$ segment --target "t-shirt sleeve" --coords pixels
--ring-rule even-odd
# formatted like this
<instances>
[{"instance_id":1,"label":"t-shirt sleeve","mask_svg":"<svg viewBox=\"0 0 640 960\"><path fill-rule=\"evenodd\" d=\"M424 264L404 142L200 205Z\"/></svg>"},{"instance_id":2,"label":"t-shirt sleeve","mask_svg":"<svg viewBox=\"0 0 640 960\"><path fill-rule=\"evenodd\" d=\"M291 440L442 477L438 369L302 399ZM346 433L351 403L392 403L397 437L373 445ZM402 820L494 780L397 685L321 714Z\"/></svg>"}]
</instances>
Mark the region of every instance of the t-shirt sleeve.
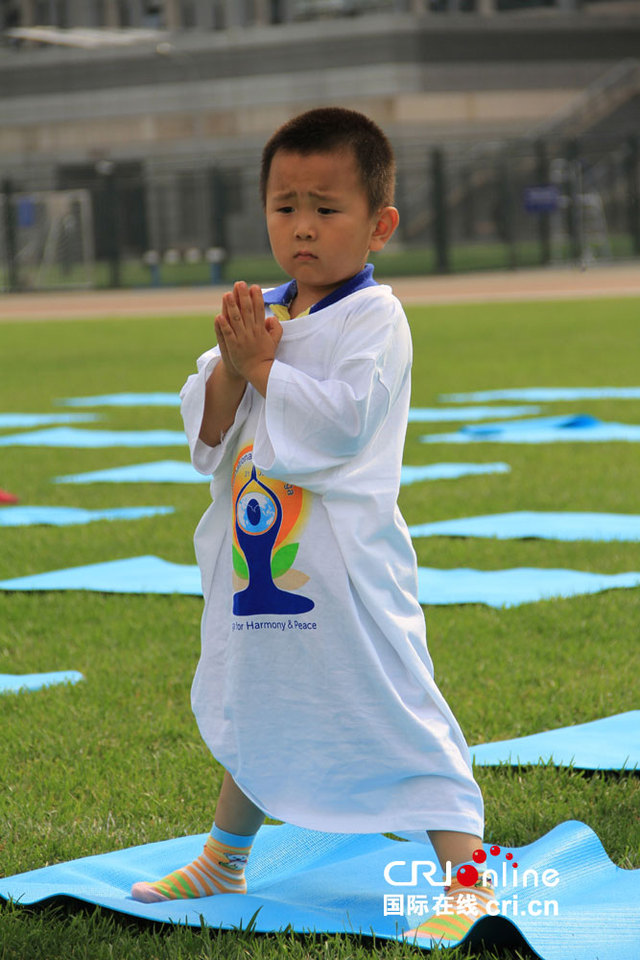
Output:
<instances>
[{"instance_id":1,"label":"t-shirt sleeve","mask_svg":"<svg viewBox=\"0 0 640 960\"><path fill-rule=\"evenodd\" d=\"M276 360L270 374L265 405L261 415L254 448L254 457L257 464L272 476L286 477L292 481L311 488L316 474L322 487L329 473L354 460L373 441L409 375L411 362L411 345L407 322L399 303L394 300L381 311L379 302L374 301L369 307L346 319L341 335L337 340L327 379L317 379L297 368Z\"/></svg>"},{"instance_id":2,"label":"t-shirt sleeve","mask_svg":"<svg viewBox=\"0 0 640 960\"><path fill-rule=\"evenodd\" d=\"M212 475L223 459L230 445L246 418L251 406L251 390L247 389L236 412L234 422L222 437L221 443L212 448L199 437L204 412L206 383L216 365L221 359L218 346L204 353L197 361L197 372L188 378L181 391L181 412L192 461L196 470L205 475Z\"/></svg>"}]
</instances>

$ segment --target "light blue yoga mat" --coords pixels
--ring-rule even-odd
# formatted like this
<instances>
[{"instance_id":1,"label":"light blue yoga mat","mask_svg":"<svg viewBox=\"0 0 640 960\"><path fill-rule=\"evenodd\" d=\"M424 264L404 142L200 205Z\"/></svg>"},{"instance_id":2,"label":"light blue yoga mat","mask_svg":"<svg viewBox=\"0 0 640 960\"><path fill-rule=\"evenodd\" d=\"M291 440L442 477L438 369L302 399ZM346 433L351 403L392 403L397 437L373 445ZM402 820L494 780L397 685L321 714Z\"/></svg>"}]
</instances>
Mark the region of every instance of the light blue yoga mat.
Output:
<instances>
[{"instance_id":1,"label":"light blue yoga mat","mask_svg":"<svg viewBox=\"0 0 640 960\"><path fill-rule=\"evenodd\" d=\"M490 420L498 417L509 418L535 414L541 410L539 406L520 406L507 407L492 407L488 406L456 408L421 408L413 407L409 409L408 422L451 422L472 420Z\"/></svg>"},{"instance_id":2,"label":"light blue yoga mat","mask_svg":"<svg viewBox=\"0 0 640 960\"><path fill-rule=\"evenodd\" d=\"M157 462L136 464L77 474L62 476L54 478L54 483L73 483L80 484L103 483L176 483L183 484L210 483L211 478L198 473L189 462L166 460Z\"/></svg>"},{"instance_id":3,"label":"light blue yoga mat","mask_svg":"<svg viewBox=\"0 0 640 960\"><path fill-rule=\"evenodd\" d=\"M479 603L498 608L507 608L541 600L563 598L605 591L611 589L640 587L640 572L632 572L610 575L563 569L519 568L489 571L461 568L443 570L421 566L418 570L418 595L421 605L439 605Z\"/></svg>"},{"instance_id":4,"label":"light blue yoga mat","mask_svg":"<svg viewBox=\"0 0 640 960\"><path fill-rule=\"evenodd\" d=\"M510 472L510 467L507 463L497 462L495 463L436 463L427 465L403 466L401 470L401 485L409 485L413 483L428 480L455 479L467 476L506 473Z\"/></svg>"},{"instance_id":5,"label":"light blue yoga mat","mask_svg":"<svg viewBox=\"0 0 640 960\"><path fill-rule=\"evenodd\" d=\"M408 528L412 537L423 537L438 536L510 539L538 538L565 541L640 541L640 515L599 513L523 511L519 512L468 517L414 525Z\"/></svg>"},{"instance_id":6,"label":"light blue yoga mat","mask_svg":"<svg viewBox=\"0 0 640 960\"><path fill-rule=\"evenodd\" d=\"M496 607L509 607L538 600L594 593L616 588L632 588L640 585L640 572L611 575L588 573L572 570L530 568L490 571L467 569L440 570L432 568L418 568L418 590L420 602L429 605L443 605L465 603L482 603ZM142 556L58 570L0 581L0 590L17 591L80 590L112 593L170 594L174 593L201 596L201 581L197 565L174 564L154 556Z\"/></svg>"},{"instance_id":7,"label":"light blue yoga mat","mask_svg":"<svg viewBox=\"0 0 640 960\"><path fill-rule=\"evenodd\" d=\"M424 920L424 909L431 910L443 888L430 885L423 874L440 876L431 844L394 841L381 835L330 835L282 824L260 828L247 869L248 894L227 894L192 900L141 904L130 897L131 884L142 879L155 879L191 861L201 853L206 834L168 840L44 867L0 880L0 896L29 906L59 896L158 922L227 929L253 927L258 932L276 932L289 927L298 932L359 934L397 940ZM496 903L502 916L477 920L466 940L473 942L483 936L487 944L518 945L505 916L542 960L637 960L640 940L640 870L625 870L612 863L595 833L586 824L568 820L525 847L500 848L494 854L486 844L486 866L496 871ZM416 885L409 885L414 861L416 865ZM417 940L418 945L429 948L431 940Z\"/></svg>"},{"instance_id":8,"label":"light blue yoga mat","mask_svg":"<svg viewBox=\"0 0 640 960\"><path fill-rule=\"evenodd\" d=\"M28 413L0 413L0 429L8 429L41 426L56 424L63 424L85 422L94 422L103 418L95 414L66 414L60 413L50 414Z\"/></svg>"},{"instance_id":9,"label":"light blue yoga mat","mask_svg":"<svg viewBox=\"0 0 640 960\"><path fill-rule=\"evenodd\" d=\"M67 427L53 427L53 428L0 437L0 446L31 446L54 447L88 448L125 447L174 446L187 445L184 431L155 430L141 431L126 431L86 430Z\"/></svg>"},{"instance_id":10,"label":"light blue yoga mat","mask_svg":"<svg viewBox=\"0 0 640 960\"><path fill-rule=\"evenodd\" d=\"M77 407L106 406L136 407L149 406L167 406L176 407L180 405L180 398L178 393L170 392L135 393L129 392L125 393L107 394L91 396L66 398L56 401L61 405Z\"/></svg>"},{"instance_id":11,"label":"light blue yoga mat","mask_svg":"<svg viewBox=\"0 0 640 960\"><path fill-rule=\"evenodd\" d=\"M0 509L0 527L9 527L43 525L63 526L68 525L82 525L101 520L132 519L171 514L175 511L173 506L125 507L96 510L59 506L7 506Z\"/></svg>"},{"instance_id":12,"label":"light blue yoga mat","mask_svg":"<svg viewBox=\"0 0 640 960\"><path fill-rule=\"evenodd\" d=\"M113 483L179 483L183 484L202 483L209 483L211 478L198 473L190 463L170 460L151 463L145 463L58 477L53 480L57 483L73 483L84 484L104 482ZM402 467L401 484L406 485L425 480L450 479L471 475L505 473L510 472L510 467L504 463L438 463L434 464Z\"/></svg>"},{"instance_id":13,"label":"light blue yoga mat","mask_svg":"<svg viewBox=\"0 0 640 960\"><path fill-rule=\"evenodd\" d=\"M142 594L176 594L202 595L200 574L197 565L175 564L154 556L142 556L51 571L44 573L0 581L0 589L14 591L82 590L111 593Z\"/></svg>"},{"instance_id":14,"label":"light blue yoga mat","mask_svg":"<svg viewBox=\"0 0 640 960\"><path fill-rule=\"evenodd\" d=\"M640 399L640 387L590 387L582 388L548 387L522 388L477 391L468 393L455 393L442 395L438 398L443 402L466 403L501 401L550 402L589 399Z\"/></svg>"},{"instance_id":15,"label":"light blue yoga mat","mask_svg":"<svg viewBox=\"0 0 640 960\"><path fill-rule=\"evenodd\" d=\"M433 434L420 437L421 441L427 443L472 443L476 442L507 443L595 442L616 441L640 442L640 425L603 422L587 415L536 418L530 420L498 422L464 426L458 432Z\"/></svg>"},{"instance_id":16,"label":"light blue yoga mat","mask_svg":"<svg viewBox=\"0 0 640 960\"><path fill-rule=\"evenodd\" d=\"M69 683L74 684L85 678L77 671L57 671L55 672L27 674L22 675L6 674L0 674L0 694L9 692L32 691L55 685Z\"/></svg>"},{"instance_id":17,"label":"light blue yoga mat","mask_svg":"<svg viewBox=\"0 0 640 960\"><path fill-rule=\"evenodd\" d=\"M475 763L482 766L493 766L501 764L521 765L553 764L557 766L574 766L580 769L599 770L632 770L640 768L640 709L580 724L546 731L522 737L482 744L470 748L472 757ZM640 941L638 945L640 956Z\"/></svg>"}]
</instances>

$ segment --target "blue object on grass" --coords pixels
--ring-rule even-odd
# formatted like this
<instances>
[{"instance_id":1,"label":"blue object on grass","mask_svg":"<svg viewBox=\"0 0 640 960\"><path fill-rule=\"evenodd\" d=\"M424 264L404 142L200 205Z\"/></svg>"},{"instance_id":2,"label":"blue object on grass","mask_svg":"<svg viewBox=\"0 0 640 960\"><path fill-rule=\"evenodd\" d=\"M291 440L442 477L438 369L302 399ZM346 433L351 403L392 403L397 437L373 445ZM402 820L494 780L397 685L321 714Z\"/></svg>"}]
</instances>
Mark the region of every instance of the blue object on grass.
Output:
<instances>
[{"instance_id":1,"label":"blue object on grass","mask_svg":"<svg viewBox=\"0 0 640 960\"><path fill-rule=\"evenodd\" d=\"M500 462L494 463L438 463L426 465L415 465L402 466L401 475L401 485L407 485L425 480L454 479L474 475L508 473L511 469L508 464Z\"/></svg>"},{"instance_id":2,"label":"blue object on grass","mask_svg":"<svg viewBox=\"0 0 640 960\"><path fill-rule=\"evenodd\" d=\"M382 835L332 835L288 825L261 827L246 871L249 893L144 904L129 897L133 882L158 878L199 857L207 835L182 837L52 865L0 880L0 897L26 906L62 896L156 922L227 929L252 926L258 932L278 932L288 927L298 932L362 934L391 940L400 939L425 918L410 911L410 893L432 905L443 888L430 886L419 870L418 886L396 886L387 881L410 878L412 862L437 863L431 844L394 841ZM487 944L518 945L514 927L542 960L637 960L640 937L640 870L624 870L611 862L596 834L584 823L568 820L527 846L502 848L496 856L486 844L487 866L496 870L496 898L503 916L478 918L467 939L483 936ZM417 939L416 944L429 948L431 941ZM518 903L517 915L512 905L516 894Z\"/></svg>"},{"instance_id":3,"label":"blue object on grass","mask_svg":"<svg viewBox=\"0 0 640 960\"><path fill-rule=\"evenodd\" d=\"M408 529L412 537L446 536L509 539L537 538L565 541L640 541L640 515L601 513L523 511L518 512L468 517L414 525Z\"/></svg>"},{"instance_id":4,"label":"blue object on grass","mask_svg":"<svg viewBox=\"0 0 640 960\"><path fill-rule=\"evenodd\" d=\"M179 483L183 484L202 483L210 483L212 477L202 475L195 470L191 463L182 461L167 460L155 462L136 464L71 475L56 477L53 482L82 484L99 483Z\"/></svg>"},{"instance_id":5,"label":"blue object on grass","mask_svg":"<svg viewBox=\"0 0 640 960\"><path fill-rule=\"evenodd\" d=\"M11 591L87 590L97 592L136 594L175 594L202 595L200 574L197 565L175 564L154 556L148 555L58 570L0 581L0 589Z\"/></svg>"},{"instance_id":6,"label":"blue object on grass","mask_svg":"<svg viewBox=\"0 0 640 960\"><path fill-rule=\"evenodd\" d=\"M55 685L67 683L74 684L85 678L77 671L57 671L55 672L39 673L19 675L9 674L0 674L0 693L17 692L25 690L31 691Z\"/></svg>"},{"instance_id":7,"label":"blue object on grass","mask_svg":"<svg viewBox=\"0 0 640 960\"><path fill-rule=\"evenodd\" d=\"M170 446L186 445L185 432L164 430L130 431L86 430L67 427L53 427L53 428L0 437L0 446L30 446L86 448L125 447Z\"/></svg>"},{"instance_id":8,"label":"blue object on grass","mask_svg":"<svg viewBox=\"0 0 640 960\"><path fill-rule=\"evenodd\" d=\"M202 475L188 462L167 460L149 463L137 464L78 474L56 477L53 482L86 484L103 482L116 483L210 483L211 477ZM511 467L504 463L438 463L434 464L402 467L401 484L406 485L424 480L449 479L479 474L508 473Z\"/></svg>"},{"instance_id":9,"label":"blue object on grass","mask_svg":"<svg viewBox=\"0 0 640 960\"><path fill-rule=\"evenodd\" d=\"M466 403L501 401L549 402L591 399L640 399L640 386L633 387L589 387L583 388L551 387L517 388L477 391L468 393L455 393L442 395L438 398L443 402Z\"/></svg>"},{"instance_id":10,"label":"blue object on grass","mask_svg":"<svg viewBox=\"0 0 640 960\"><path fill-rule=\"evenodd\" d=\"M640 572L611 575L588 573L578 571L523 568L510 570L482 571L467 569L440 570L432 568L418 568L418 595L421 603L431 605L482 603L496 607L508 607L539 600L593 593L616 588L632 588L640 585ZM0 590L15 591L84 590L111 593L170 594L174 593L202 596L200 573L197 565L175 564L150 555L57 570L0 581Z\"/></svg>"},{"instance_id":11,"label":"blue object on grass","mask_svg":"<svg viewBox=\"0 0 640 960\"><path fill-rule=\"evenodd\" d=\"M68 525L82 525L101 520L132 519L171 514L175 508L171 506L149 506L112 508L96 510L59 506L7 506L0 509L0 526L9 527L43 525L63 526Z\"/></svg>"},{"instance_id":12,"label":"blue object on grass","mask_svg":"<svg viewBox=\"0 0 640 960\"><path fill-rule=\"evenodd\" d=\"M584 723L560 728L516 738L482 744L469 748L475 763L482 766L493 766L501 764L522 765L552 764L558 766L574 766L579 769L600 770L632 770L640 768L640 709Z\"/></svg>"},{"instance_id":13,"label":"blue object on grass","mask_svg":"<svg viewBox=\"0 0 640 960\"><path fill-rule=\"evenodd\" d=\"M473 407L443 408L439 407L433 408L421 408L413 407L409 409L408 422L450 422L470 420L489 420L499 417L509 418L538 413L541 410L539 406L520 406L509 407Z\"/></svg>"},{"instance_id":14,"label":"blue object on grass","mask_svg":"<svg viewBox=\"0 0 640 960\"><path fill-rule=\"evenodd\" d=\"M80 397L65 398L57 401L61 405L77 407L98 406L113 406L132 407L155 406L169 406L176 407L180 405L180 394L165 392L135 393L126 393L109 394Z\"/></svg>"},{"instance_id":15,"label":"blue object on grass","mask_svg":"<svg viewBox=\"0 0 640 960\"><path fill-rule=\"evenodd\" d=\"M640 572L628 572L611 575L578 571L568 569L521 568L487 571L466 568L442 569L418 567L418 597L421 604L436 605L479 603L498 608L506 608L547 599L565 598L620 588L631 588L640 586Z\"/></svg>"},{"instance_id":16,"label":"blue object on grass","mask_svg":"<svg viewBox=\"0 0 640 960\"><path fill-rule=\"evenodd\" d=\"M564 441L571 442L640 441L640 425L603 422L589 415L573 415L536 418L519 421L508 421L466 425L455 433L432 434L420 437L421 442L430 443L466 443L479 442L502 443L546 443Z\"/></svg>"},{"instance_id":17,"label":"blue object on grass","mask_svg":"<svg viewBox=\"0 0 640 960\"><path fill-rule=\"evenodd\" d=\"M99 415L86 413L82 414L64 413L45 414L33 413L14 413L0 413L0 429L10 429L60 424L87 422L93 422L102 419Z\"/></svg>"}]
</instances>

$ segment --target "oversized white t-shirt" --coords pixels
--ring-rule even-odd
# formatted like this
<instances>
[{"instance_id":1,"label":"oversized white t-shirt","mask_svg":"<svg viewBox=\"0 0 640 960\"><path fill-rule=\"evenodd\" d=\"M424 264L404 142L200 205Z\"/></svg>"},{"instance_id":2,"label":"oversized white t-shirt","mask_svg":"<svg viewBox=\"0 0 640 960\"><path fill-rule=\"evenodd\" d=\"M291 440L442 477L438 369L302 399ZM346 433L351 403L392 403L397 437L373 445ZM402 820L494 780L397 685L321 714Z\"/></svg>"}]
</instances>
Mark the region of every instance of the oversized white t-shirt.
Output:
<instances>
[{"instance_id":1,"label":"oversized white t-shirt","mask_svg":"<svg viewBox=\"0 0 640 960\"><path fill-rule=\"evenodd\" d=\"M410 396L411 341L406 316L389 286L352 283L304 316L286 322L268 382L266 401L248 384L233 424L218 447L210 448L199 439L206 382L220 356L217 348L204 353L182 391L182 412L195 468L212 475L212 502L196 530L195 543L205 600L201 655L192 690L192 705L204 742L249 798L271 817L314 830L361 833L401 830L446 829L482 835L482 798L472 775L467 747L457 722L434 682L422 610L417 600L416 554L396 503Z\"/></svg>"}]
</instances>

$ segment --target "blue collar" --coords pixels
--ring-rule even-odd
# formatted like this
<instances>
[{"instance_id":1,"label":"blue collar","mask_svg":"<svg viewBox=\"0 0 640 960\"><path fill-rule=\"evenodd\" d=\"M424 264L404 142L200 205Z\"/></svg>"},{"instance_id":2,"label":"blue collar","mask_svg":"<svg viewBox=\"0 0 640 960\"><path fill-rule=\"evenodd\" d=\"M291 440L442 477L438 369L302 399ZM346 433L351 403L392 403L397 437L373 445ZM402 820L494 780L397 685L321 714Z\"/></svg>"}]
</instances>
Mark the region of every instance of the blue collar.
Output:
<instances>
[{"instance_id":1,"label":"blue collar","mask_svg":"<svg viewBox=\"0 0 640 960\"><path fill-rule=\"evenodd\" d=\"M378 285L373 278L374 264L366 264L363 269L331 293L314 304L310 309L309 313L314 313L331 305L351 294L367 287ZM264 296L265 305L280 304L289 307L297 294L297 284L294 279L266 292Z\"/></svg>"}]
</instances>

